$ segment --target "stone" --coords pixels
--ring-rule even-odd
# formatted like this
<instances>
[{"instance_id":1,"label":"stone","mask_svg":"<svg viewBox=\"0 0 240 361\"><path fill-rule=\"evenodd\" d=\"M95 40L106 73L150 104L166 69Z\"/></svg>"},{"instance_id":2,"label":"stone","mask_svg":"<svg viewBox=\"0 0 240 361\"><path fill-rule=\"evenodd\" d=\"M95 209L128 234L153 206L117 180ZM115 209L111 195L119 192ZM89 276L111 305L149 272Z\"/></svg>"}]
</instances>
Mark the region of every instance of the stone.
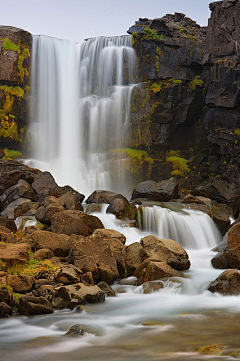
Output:
<instances>
[{"instance_id":1,"label":"stone","mask_svg":"<svg viewBox=\"0 0 240 361\"><path fill-rule=\"evenodd\" d=\"M231 268L235 268L240 269L240 223L237 223L229 229L228 234L228 247L229 263Z\"/></svg>"},{"instance_id":2,"label":"stone","mask_svg":"<svg viewBox=\"0 0 240 361\"><path fill-rule=\"evenodd\" d=\"M15 208L14 209L14 219L15 219L20 216L35 216L36 213L38 208L39 208L40 204L39 202L27 202L29 203L24 203L20 205Z\"/></svg>"},{"instance_id":3,"label":"stone","mask_svg":"<svg viewBox=\"0 0 240 361\"><path fill-rule=\"evenodd\" d=\"M64 234L58 234L47 231L36 230L27 236L34 242L35 249L37 250L44 249L48 249L53 252L54 255L58 257L67 257L70 249L70 244L69 237Z\"/></svg>"},{"instance_id":4,"label":"stone","mask_svg":"<svg viewBox=\"0 0 240 361\"><path fill-rule=\"evenodd\" d=\"M176 242L170 239L161 239L153 235L149 235L141 239L140 242L147 255L147 258L150 258L155 261L163 261L175 269L180 270L178 271L186 270L190 268L190 263L187 252Z\"/></svg>"},{"instance_id":5,"label":"stone","mask_svg":"<svg viewBox=\"0 0 240 361\"><path fill-rule=\"evenodd\" d=\"M139 242L135 242L126 247L126 262L127 272L127 276L132 276L136 270L147 257L148 257L146 252L142 246Z\"/></svg>"},{"instance_id":6,"label":"stone","mask_svg":"<svg viewBox=\"0 0 240 361\"><path fill-rule=\"evenodd\" d=\"M26 293L32 291L35 280L32 276L18 275L7 275L7 281L6 279L7 285L11 286L16 293L22 293L20 294Z\"/></svg>"},{"instance_id":7,"label":"stone","mask_svg":"<svg viewBox=\"0 0 240 361\"><path fill-rule=\"evenodd\" d=\"M107 297L116 297L116 295L112 288L105 282L102 281L98 283L97 286L104 292Z\"/></svg>"},{"instance_id":8,"label":"stone","mask_svg":"<svg viewBox=\"0 0 240 361\"><path fill-rule=\"evenodd\" d=\"M191 194L187 194L182 201L182 203L190 204L192 203L201 204L205 204L205 202L204 202L200 199L196 197L195 197Z\"/></svg>"},{"instance_id":9,"label":"stone","mask_svg":"<svg viewBox=\"0 0 240 361\"><path fill-rule=\"evenodd\" d=\"M98 191L94 191L87 199L86 202L87 204L94 203L104 203L111 204L114 200L118 198L122 199L127 202L127 199L122 195L114 192L103 190L96 190Z\"/></svg>"},{"instance_id":10,"label":"stone","mask_svg":"<svg viewBox=\"0 0 240 361\"><path fill-rule=\"evenodd\" d=\"M116 240L120 241L124 246L126 242L126 237L121 233L115 230L107 229L98 229L94 231L94 234L100 235L103 239L104 240Z\"/></svg>"},{"instance_id":11,"label":"stone","mask_svg":"<svg viewBox=\"0 0 240 361\"><path fill-rule=\"evenodd\" d=\"M89 272L92 274L94 280L98 281L104 281L108 283L115 279L119 278L119 274L117 266L117 262L115 257L108 243L103 240L101 236L97 234L94 234L88 237L83 237L76 235L71 235L70 237L71 249L69 255L69 262L75 265L83 274Z\"/></svg>"},{"instance_id":12,"label":"stone","mask_svg":"<svg viewBox=\"0 0 240 361\"><path fill-rule=\"evenodd\" d=\"M65 336L78 337L84 335L84 328L80 325L73 325L68 331L65 335Z\"/></svg>"},{"instance_id":13,"label":"stone","mask_svg":"<svg viewBox=\"0 0 240 361\"><path fill-rule=\"evenodd\" d=\"M40 260L49 259L53 257L54 257L54 256L53 252L49 249L41 248L43 249L40 249L33 253L30 257L30 259L35 259Z\"/></svg>"},{"instance_id":14,"label":"stone","mask_svg":"<svg viewBox=\"0 0 240 361\"><path fill-rule=\"evenodd\" d=\"M85 236L87 236L93 233L95 229L104 228L103 224L97 217L90 215L83 213L85 212L68 210L63 212L59 212L51 217L51 228L52 232L58 233L63 233L68 235L75 234Z\"/></svg>"},{"instance_id":15,"label":"stone","mask_svg":"<svg viewBox=\"0 0 240 361\"><path fill-rule=\"evenodd\" d=\"M219 203L213 201L212 204L212 211L213 219L218 228L222 235L224 235L227 231L230 225L230 217L233 218L233 212L232 208L225 204Z\"/></svg>"},{"instance_id":16,"label":"stone","mask_svg":"<svg viewBox=\"0 0 240 361\"><path fill-rule=\"evenodd\" d=\"M163 288L163 282L159 281L148 281L150 282L143 283L142 287L143 289L143 293L146 294L152 293L158 291Z\"/></svg>"},{"instance_id":17,"label":"stone","mask_svg":"<svg viewBox=\"0 0 240 361\"><path fill-rule=\"evenodd\" d=\"M111 202L106 211L106 213L110 213L114 214L117 218L121 219L123 218L127 218L131 220L133 220L137 218L137 207L133 204L128 202L121 198L116 198Z\"/></svg>"},{"instance_id":18,"label":"stone","mask_svg":"<svg viewBox=\"0 0 240 361\"><path fill-rule=\"evenodd\" d=\"M211 262L212 266L216 269L226 269L231 268L229 262L229 256L227 251L225 252L220 252L215 255L211 260Z\"/></svg>"},{"instance_id":19,"label":"stone","mask_svg":"<svg viewBox=\"0 0 240 361\"><path fill-rule=\"evenodd\" d=\"M12 220L10 220L6 217L4 217L0 216L0 225L5 227L9 229L10 231L15 233L17 230L17 228L15 222Z\"/></svg>"},{"instance_id":20,"label":"stone","mask_svg":"<svg viewBox=\"0 0 240 361\"><path fill-rule=\"evenodd\" d=\"M46 298L41 296L37 297L25 295L19 301L20 313L23 315L30 316L34 315L47 314L53 313L53 309L51 304Z\"/></svg>"},{"instance_id":21,"label":"stone","mask_svg":"<svg viewBox=\"0 0 240 361\"><path fill-rule=\"evenodd\" d=\"M157 262L146 259L137 269L135 272L134 276L136 276L138 280L138 285L140 285L143 283L156 280L159 280L171 277L185 277L183 273L174 269L165 262Z\"/></svg>"},{"instance_id":22,"label":"stone","mask_svg":"<svg viewBox=\"0 0 240 361\"><path fill-rule=\"evenodd\" d=\"M30 251L30 247L25 243L20 243L22 244L0 244L0 259L5 262L10 263L26 263L28 260L28 251Z\"/></svg>"},{"instance_id":23,"label":"stone","mask_svg":"<svg viewBox=\"0 0 240 361\"><path fill-rule=\"evenodd\" d=\"M10 317L8 316L12 315L13 311L11 307L6 303L4 302L0 302L0 317L3 318Z\"/></svg>"},{"instance_id":24,"label":"stone","mask_svg":"<svg viewBox=\"0 0 240 361\"><path fill-rule=\"evenodd\" d=\"M55 276L56 281L65 285L73 284L76 283L80 282L80 279L81 273L75 266L71 265L65 265L59 270L61 271L57 274Z\"/></svg>"},{"instance_id":25,"label":"stone","mask_svg":"<svg viewBox=\"0 0 240 361\"><path fill-rule=\"evenodd\" d=\"M90 203L92 204L89 204L85 210L85 213L89 214L96 213L101 213L102 209L102 204L94 203Z\"/></svg>"},{"instance_id":26,"label":"stone","mask_svg":"<svg viewBox=\"0 0 240 361\"><path fill-rule=\"evenodd\" d=\"M17 207L26 203L28 203L32 201L29 199L23 198L19 198L9 204L1 213L1 216L6 217L7 217L11 220L15 219L14 218L14 211Z\"/></svg>"},{"instance_id":27,"label":"stone","mask_svg":"<svg viewBox=\"0 0 240 361\"><path fill-rule=\"evenodd\" d=\"M214 293L216 292L221 294L224 295L239 295L240 293L240 275L238 271L236 270L226 270L217 277L215 281L211 282L209 286L208 285L208 290Z\"/></svg>"},{"instance_id":28,"label":"stone","mask_svg":"<svg viewBox=\"0 0 240 361\"><path fill-rule=\"evenodd\" d=\"M71 300L76 299L84 304L84 302L93 303L100 303L105 301L105 294L98 286L86 285L82 283L77 283L73 285L56 287L53 291L52 303L54 308L63 308L68 307Z\"/></svg>"},{"instance_id":29,"label":"stone","mask_svg":"<svg viewBox=\"0 0 240 361\"><path fill-rule=\"evenodd\" d=\"M172 178L158 182L151 181L151 180L139 183L133 191L132 195L132 199L141 198L145 198L157 201L166 201L166 202L172 199L176 199L178 194L178 181L177 179L172 177Z\"/></svg>"},{"instance_id":30,"label":"stone","mask_svg":"<svg viewBox=\"0 0 240 361\"><path fill-rule=\"evenodd\" d=\"M82 201L82 197L76 192L74 193L70 192L66 192L66 193L62 195L59 199L63 207L68 210L77 210L84 211L83 207L81 203Z\"/></svg>"},{"instance_id":31,"label":"stone","mask_svg":"<svg viewBox=\"0 0 240 361\"><path fill-rule=\"evenodd\" d=\"M16 184L9 188L4 191L0 197L0 202L2 209L6 208L8 205L14 201L19 198L24 198L29 199L33 201L37 201L37 196L30 185L25 181L25 180L21 179Z\"/></svg>"},{"instance_id":32,"label":"stone","mask_svg":"<svg viewBox=\"0 0 240 361\"><path fill-rule=\"evenodd\" d=\"M45 191L47 190L53 189L58 186L54 179L52 175L48 172L42 172L38 178L32 183L32 187L36 193L38 197Z\"/></svg>"}]
</instances>

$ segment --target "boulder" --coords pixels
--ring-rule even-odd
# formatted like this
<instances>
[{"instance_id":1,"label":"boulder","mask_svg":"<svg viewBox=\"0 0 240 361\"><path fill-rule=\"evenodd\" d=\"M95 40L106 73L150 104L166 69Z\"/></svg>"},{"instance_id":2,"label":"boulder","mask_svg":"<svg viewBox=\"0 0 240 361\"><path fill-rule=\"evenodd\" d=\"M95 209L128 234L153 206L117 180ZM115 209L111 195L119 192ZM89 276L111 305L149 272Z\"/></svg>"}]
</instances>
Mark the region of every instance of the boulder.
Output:
<instances>
[{"instance_id":1,"label":"boulder","mask_svg":"<svg viewBox=\"0 0 240 361\"><path fill-rule=\"evenodd\" d=\"M192 194L188 194L183 198L182 203L189 204L193 203L200 204L207 204L204 201L196 197L195 198Z\"/></svg>"},{"instance_id":2,"label":"boulder","mask_svg":"<svg viewBox=\"0 0 240 361\"><path fill-rule=\"evenodd\" d=\"M48 249L53 252L54 255L58 257L67 257L70 249L70 242L69 237L64 234L58 234L47 231L45 231L37 230L26 236L29 237L34 243L35 249L37 250L44 249Z\"/></svg>"},{"instance_id":3,"label":"boulder","mask_svg":"<svg viewBox=\"0 0 240 361\"><path fill-rule=\"evenodd\" d=\"M86 285L82 283L77 283L73 285L71 285L58 287L53 290L52 305L56 308L62 308L69 307L70 302L74 299L76 299L80 302L83 304L87 302L90 303L100 303L105 301L105 294L98 286Z\"/></svg>"},{"instance_id":4,"label":"boulder","mask_svg":"<svg viewBox=\"0 0 240 361\"><path fill-rule=\"evenodd\" d=\"M49 249L41 248L43 249L40 249L33 253L30 257L30 259L35 259L40 260L49 259L53 257L54 257L54 256L53 252Z\"/></svg>"},{"instance_id":5,"label":"boulder","mask_svg":"<svg viewBox=\"0 0 240 361\"><path fill-rule=\"evenodd\" d=\"M14 219L15 219L20 216L33 216L36 214L38 207L39 209L40 203L38 202L27 202L29 203L24 203L20 205L15 208L14 209Z\"/></svg>"},{"instance_id":6,"label":"boulder","mask_svg":"<svg viewBox=\"0 0 240 361\"><path fill-rule=\"evenodd\" d=\"M12 309L8 304L4 302L0 302L0 317L3 318L10 317L8 316L12 315L13 310Z\"/></svg>"},{"instance_id":7,"label":"boulder","mask_svg":"<svg viewBox=\"0 0 240 361\"><path fill-rule=\"evenodd\" d=\"M65 285L73 284L76 283L80 282L80 279L81 273L79 270L79 269L72 265L63 265L58 274L55 275L55 278L57 282L62 283Z\"/></svg>"},{"instance_id":8,"label":"boulder","mask_svg":"<svg viewBox=\"0 0 240 361\"><path fill-rule=\"evenodd\" d=\"M6 217L7 217L12 220L14 219L14 211L17 207L26 203L31 203L31 200L29 199L23 198L19 198L9 204L1 213L1 216Z\"/></svg>"},{"instance_id":9,"label":"boulder","mask_svg":"<svg viewBox=\"0 0 240 361\"><path fill-rule=\"evenodd\" d=\"M66 210L68 211L60 212L56 213L51 219L51 231L59 234L62 233L69 235L74 234L85 236L92 234L94 230L104 228L103 224L97 217L90 215L85 214L84 212L78 211Z\"/></svg>"},{"instance_id":10,"label":"boulder","mask_svg":"<svg viewBox=\"0 0 240 361\"><path fill-rule=\"evenodd\" d=\"M228 247L229 263L231 268L235 268L240 269L240 223L236 223L234 226L229 229L228 234Z\"/></svg>"},{"instance_id":11,"label":"boulder","mask_svg":"<svg viewBox=\"0 0 240 361\"><path fill-rule=\"evenodd\" d=\"M227 231L230 225L230 217L233 218L233 211L231 207L230 207L226 204L218 203L214 201L213 201L211 206L212 212L213 217L212 217L214 221L222 235L224 235Z\"/></svg>"},{"instance_id":12,"label":"boulder","mask_svg":"<svg viewBox=\"0 0 240 361\"><path fill-rule=\"evenodd\" d=\"M10 263L26 263L28 260L28 252L31 248L25 243L17 244L13 244L9 243L11 244L0 244L0 259L5 262Z\"/></svg>"},{"instance_id":13,"label":"boulder","mask_svg":"<svg viewBox=\"0 0 240 361\"><path fill-rule=\"evenodd\" d=\"M96 190L98 191L94 191L87 199L86 202L87 204L94 203L104 203L111 204L115 199L119 198L125 200L127 203L127 199L122 195L111 191L101 190Z\"/></svg>"},{"instance_id":14,"label":"boulder","mask_svg":"<svg viewBox=\"0 0 240 361\"><path fill-rule=\"evenodd\" d=\"M4 284L2 284L2 282L3 278L1 276L0 283L1 281L0 286L0 302L4 302L9 303L11 299L12 295L12 290L10 291L8 287L6 285L6 277L4 277Z\"/></svg>"},{"instance_id":15,"label":"boulder","mask_svg":"<svg viewBox=\"0 0 240 361\"><path fill-rule=\"evenodd\" d=\"M226 270L217 277L215 281L211 282L209 286L208 285L208 290L214 293L217 292L223 295L239 295L240 293L240 275L238 271L236 270Z\"/></svg>"},{"instance_id":16,"label":"boulder","mask_svg":"<svg viewBox=\"0 0 240 361\"><path fill-rule=\"evenodd\" d=\"M137 215L137 207L133 204L121 198L115 198L108 207L106 211L106 213L111 213L115 215L116 217L120 219L125 218L132 220L136 219Z\"/></svg>"},{"instance_id":17,"label":"boulder","mask_svg":"<svg viewBox=\"0 0 240 361\"><path fill-rule=\"evenodd\" d=\"M85 213L89 214L96 213L101 213L102 209L102 204L94 203L90 203L92 204L89 204L85 210Z\"/></svg>"},{"instance_id":18,"label":"boulder","mask_svg":"<svg viewBox=\"0 0 240 361\"><path fill-rule=\"evenodd\" d=\"M65 336L78 337L84 335L84 329L81 325L77 325L77 324L70 327L70 328L66 334L65 335Z\"/></svg>"},{"instance_id":19,"label":"boulder","mask_svg":"<svg viewBox=\"0 0 240 361\"><path fill-rule=\"evenodd\" d=\"M80 194L76 192L66 192L60 197L59 198L60 201L62 206L67 210L77 210L84 211L83 207L81 203L83 199L82 198Z\"/></svg>"},{"instance_id":20,"label":"boulder","mask_svg":"<svg viewBox=\"0 0 240 361\"><path fill-rule=\"evenodd\" d=\"M48 191L57 187L57 184L54 179L52 175L48 172L42 172L38 178L32 183L32 187L36 193L38 197L45 191Z\"/></svg>"},{"instance_id":21,"label":"boulder","mask_svg":"<svg viewBox=\"0 0 240 361\"><path fill-rule=\"evenodd\" d=\"M155 261L163 261L175 269L180 270L178 271L190 269L190 263L187 252L176 242L170 239L161 239L153 235L149 235L141 239L140 242L148 257Z\"/></svg>"},{"instance_id":22,"label":"boulder","mask_svg":"<svg viewBox=\"0 0 240 361\"><path fill-rule=\"evenodd\" d=\"M26 295L21 298L19 302L20 312L23 315L29 316L33 315L46 314L53 313L53 309L51 303L44 297L40 297L28 296Z\"/></svg>"},{"instance_id":23,"label":"boulder","mask_svg":"<svg viewBox=\"0 0 240 361\"><path fill-rule=\"evenodd\" d=\"M102 281L97 284L97 285L105 294L105 296L110 297L116 297L116 295L112 288L105 282Z\"/></svg>"},{"instance_id":24,"label":"boulder","mask_svg":"<svg viewBox=\"0 0 240 361\"><path fill-rule=\"evenodd\" d=\"M212 251L217 252L223 252L228 251L228 233L226 233L223 238L219 245L213 248Z\"/></svg>"},{"instance_id":25,"label":"boulder","mask_svg":"<svg viewBox=\"0 0 240 361\"><path fill-rule=\"evenodd\" d=\"M33 289L33 286L35 282L35 280L32 276L18 275L9 275L11 274L7 275L7 281L6 279L7 285L11 286L13 290L17 293L21 293L21 294L29 292Z\"/></svg>"},{"instance_id":26,"label":"boulder","mask_svg":"<svg viewBox=\"0 0 240 361\"><path fill-rule=\"evenodd\" d=\"M94 235L95 234L102 238L102 241L108 244L113 254L113 255L117 262L117 266L120 277L124 277L126 276L125 272L126 266L126 262L125 264L126 258L125 247L124 245L126 241L126 237L119 232L114 230L99 229L99 230L94 231Z\"/></svg>"},{"instance_id":27,"label":"boulder","mask_svg":"<svg viewBox=\"0 0 240 361\"><path fill-rule=\"evenodd\" d=\"M136 270L148 256L146 252L142 246L139 242L135 242L126 247L126 260L127 276L132 276Z\"/></svg>"},{"instance_id":28,"label":"boulder","mask_svg":"<svg viewBox=\"0 0 240 361\"><path fill-rule=\"evenodd\" d=\"M224 181L220 180L211 180L213 181L206 182L201 184L192 191L191 194L195 196L203 196L209 198L218 202L218 203L222 203L226 204L231 205L236 203L238 199L238 196L228 183Z\"/></svg>"},{"instance_id":29,"label":"boulder","mask_svg":"<svg viewBox=\"0 0 240 361\"><path fill-rule=\"evenodd\" d=\"M78 192L68 185L64 186L57 186L53 188L49 189L46 189L40 196L41 202L48 196L53 196L57 198L61 197L62 196L67 193L69 193L74 196L74 199L75 203L82 203L85 197L84 195Z\"/></svg>"},{"instance_id":30,"label":"boulder","mask_svg":"<svg viewBox=\"0 0 240 361\"><path fill-rule=\"evenodd\" d=\"M216 269L226 269L231 268L229 262L229 258L228 251L224 252L220 252L215 255L212 259L211 262L212 266Z\"/></svg>"},{"instance_id":31,"label":"boulder","mask_svg":"<svg viewBox=\"0 0 240 361\"><path fill-rule=\"evenodd\" d=\"M71 250L69 254L69 262L73 264L83 273L91 272L94 280L98 281L104 281L108 283L115 279L119 278L119 273L117 267L117 262L115 257L108 243L109 242L104 241L101 236L97 234L94 234L90 236L85 238L77 235L71 235L70 238L71 245Z\"/></svg>"},{"instance_id":32,"label":"boulder","mask_svg":"<svg viewBox=\"0 0 240 361\"><path fill-rule=\"evenodd\" d=\"M17 230L17 228L15 222L12 220L10 220L6 217L0 216L0 225L5 227L9 229L10 231L15 233Z\"/></svg>"},{"instance_id":33,"label":"boulder","mask_svg":"<svg viewBox=\"0 0 240 361\"><path fill-rule=\"evenodd\" d=\"M0 202L2 209L6 208L8 205L14 201L19 198L25 198L29 199L33 201L37 201L37 196L30 185L25 181L25 180L21 179L16 184L9 188L4 191L0 197Z\"/></svg>"},{"instance_id":34,"label":"boulder","mask_svg":"<svg viewBox=\"0 0 240 361\"><path fill-rule=\"evenodd\" d=\"M185 277L183 273L174 269L165 262L157 262L146 259L137 269L134 274L135 278L136 276L138 280L138 285L140 285L143 283L151 281L163 279L171 277Z\"/></svg>"},{"instance_id":35,"label":"boulder","mask_svg":"<svg viewBox=\"0 0 240 361\"><path fill-rule=\"evenodd\" d=\"M147 294L152 293L158 291L164 287L163 284L163 282L159 281L151 281L147 282L142 285L144 295L145 294Z\"/></svg>"},{"instance_id":36,"label":"boulder","mask_svg":"<svg viewBox=\"0 0 240 361\"><path fill-rule=\"evenodd\" d=\"M156 183L156 182L150 180L139 183L133 191L132 195L132 199L141 198L145 198L157 201L166 201L166 202L172 199L176 199L178 194L178 181L177 179L172 177L171 179L161 181Z\"/></svg>"}]
</instances>

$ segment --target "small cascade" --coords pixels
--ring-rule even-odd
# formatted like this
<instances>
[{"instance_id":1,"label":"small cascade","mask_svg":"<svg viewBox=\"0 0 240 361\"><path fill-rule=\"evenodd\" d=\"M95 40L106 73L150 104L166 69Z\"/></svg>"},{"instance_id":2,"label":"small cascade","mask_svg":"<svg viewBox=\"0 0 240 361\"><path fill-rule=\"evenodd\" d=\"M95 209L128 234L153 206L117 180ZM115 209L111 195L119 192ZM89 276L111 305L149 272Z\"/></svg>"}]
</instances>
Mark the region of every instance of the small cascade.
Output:
<instances>
[{"instance_id":1,"label":"small cascade","mask_svg":"<svg viewBox=\"0 0 240 361\"><path fill-rule=\"evenodd\" d=\"M221 236L216 226L211 218L206 214L202 212L184 208L177 212L170 209L155 205L150 207L144 206L139 208L138 217L138 221L140 229L156 234L158 237L163 238L172 239L179 243L183 248L190 249L201 249L213 247L220 243L221 239Z\"/></svg>"},{"instance_id":2,"label":"small cascade","mask_svg":"<svg viewBox=\"0 0 240 361\"><path fill-rule=\"evenodd\" d=\"M136 77L136 59L134 51L131 46L131 37L127 36L107 38L103 37L86 40L83 44L76 44L68 40L61 40L44 36L34 36L32 52L31 115L30 113L31 122L28 134L31 139L31 146L32 150L31 159L25 162L29 165L51 171L60 185L69 184L81 192L88 194L97 189L105 189L116 190L117 186L116 181L112 185L111 178L111 170L115 172L109 162L113 155L113 149L122 148L124 124L129 123L131 96Z\"/></svg>"}]
</instances>

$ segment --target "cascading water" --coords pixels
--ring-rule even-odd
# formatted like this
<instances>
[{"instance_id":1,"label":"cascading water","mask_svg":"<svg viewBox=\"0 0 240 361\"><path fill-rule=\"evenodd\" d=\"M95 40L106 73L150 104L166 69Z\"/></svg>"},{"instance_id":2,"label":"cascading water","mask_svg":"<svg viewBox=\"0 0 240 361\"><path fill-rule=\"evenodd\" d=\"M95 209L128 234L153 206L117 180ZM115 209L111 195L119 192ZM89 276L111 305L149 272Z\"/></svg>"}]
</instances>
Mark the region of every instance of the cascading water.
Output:
<instances>
[{"instance_id":1,"label":"cascading water","mask_svg":"<svg viewBox=\"0 0 240 361\"><path fill-rule=\"evenodd\" d=\"M60 185L69 184L83 193L88 194L96 189L107 189L117 190L118 186L116 181L111 182L110 168L108 152L116 148L121 148L124 126L129 120L131 95L136 77L136 59L134 51L131 46L131 37L127 36L107 38L102 37L89 39L82 44L76 44L67 40L60 40L44 36L33 36L32 60L31 109L31 123L28 134L31 138L32 158L27 164L46 170L51 171Z\"/></svg>"}]
</instances>

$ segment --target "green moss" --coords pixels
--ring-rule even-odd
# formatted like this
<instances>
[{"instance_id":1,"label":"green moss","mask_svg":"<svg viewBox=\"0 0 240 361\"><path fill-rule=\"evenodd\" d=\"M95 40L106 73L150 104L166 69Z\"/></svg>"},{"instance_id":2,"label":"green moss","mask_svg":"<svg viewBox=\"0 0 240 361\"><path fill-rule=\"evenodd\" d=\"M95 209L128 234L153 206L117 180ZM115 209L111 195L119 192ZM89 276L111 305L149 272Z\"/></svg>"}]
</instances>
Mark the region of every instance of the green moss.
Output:
<instances>
[{"instance_id":1,"label":"green moss","mask_svg":"<svg viewBox=\"0 0 240 361\"><path fill-rule=\"evenodd\" d=\"M178 85L182 84L182 80L173 78L167 80L170 82L172 82L172 84L177 84Z\"/></svg>"},{"instance_id":2,"label":"green moss","mask_svg":"<svg viewBox=\"0 0 240 361\"><path fill-rule=\"evenodd\" d=\"M239 135L240 135L240 129L235 129L234 132L234 134Z\"/></svg>"},{"instance_id":3,"label":"green moss","mask_svg":"<svg viewBox=\"0 0 240 361\"><path fill-rule=\"evenodd\" d=\"M145 27L144 30L143 40L147 40L164 41L166 37L167 36L162 35L158 35L157 31L153 29L148 28L150 27Z\"/></svg>"},{"instance_id":4,"label":"green moss","mask_svg":"<svg viewBox=\"0 0 240 361\"><path fill-rule=\"evenodd\" d=\"M6 147L4 150L4 154L5 154L3 158L4 159L11 159L11 160L20 158L22 155L23 154L19 151L13 150L8 150Z\"/></svg>"},{"instance_id":5,"label":"green moss","mask_svg":"<svg viewBox=\"0 0 240 361\"><path fill-rule=\"evenodd\" d=\"M178 156L170 156L168 157L167 157L166 161L172 165L173 169L172 176L178 176L176 177L183 176L189 172L188 163L187 165L187 160Z\"/></svg>"},{"instance_id":6,"label":"green moss","mask_svg":"<svg viewBox=\"0 0 240 361\"><path fill-rule=\"evenodd\" d=\"M132 44L133 48L134 46L138 40L139 38L139 36L137 32L136 31L132 33Z\"/></svg>"},{"instance_id":7,"label":"green moss","mask_svg":"<svg viewBox=\"0 0 240 361\"><path fill-rule=\"evenodd\" d=\"M2 46L2 51L13 51L19 53L21 52L19 51L21 51L19 46L11 42L10 39L6 38L5 37L4 42Z\"/></svg>"},{"instance_id":8,"label":"green moss","mask_svg":"<svg viewBox=\"0 0 240 361\"><path fill-rule=\"evenodd\" d=\"M200 79L202 78L199 76L195 76L194 80L192 80L189 84L190 90L193 91L197 88L195 87L203 87L204 85L204 81Z\"/></svg>"}]
</instances>

